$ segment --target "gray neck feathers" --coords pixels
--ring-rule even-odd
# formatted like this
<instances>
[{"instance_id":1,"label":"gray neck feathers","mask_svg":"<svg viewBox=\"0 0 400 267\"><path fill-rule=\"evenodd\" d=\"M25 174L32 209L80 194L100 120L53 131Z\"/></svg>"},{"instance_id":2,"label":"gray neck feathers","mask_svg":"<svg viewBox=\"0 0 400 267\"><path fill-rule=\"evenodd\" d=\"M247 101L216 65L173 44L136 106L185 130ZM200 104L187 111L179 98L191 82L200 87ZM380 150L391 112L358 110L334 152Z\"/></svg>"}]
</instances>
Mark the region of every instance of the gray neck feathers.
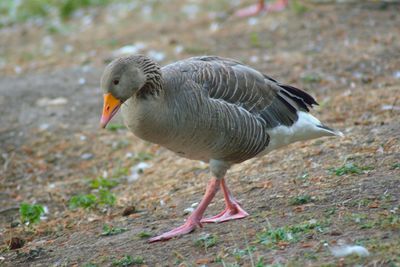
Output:
<instances>
[{"instance_id":1,"label":"gray neck feathers","mask_svg":"<svg viewBox=\"0 0 400 267\"><path fill-rule=\"evenodd\" d=\"M141 56L137 58L137 63L140 69L142 70L146 77L146 82L139 91L137 95L139 96L137 97L146 97L150 95L157 96L159 96L162 91L162 77L160 67L156 62L149 58L144 56Z\"/></svg>"}]
</instances>

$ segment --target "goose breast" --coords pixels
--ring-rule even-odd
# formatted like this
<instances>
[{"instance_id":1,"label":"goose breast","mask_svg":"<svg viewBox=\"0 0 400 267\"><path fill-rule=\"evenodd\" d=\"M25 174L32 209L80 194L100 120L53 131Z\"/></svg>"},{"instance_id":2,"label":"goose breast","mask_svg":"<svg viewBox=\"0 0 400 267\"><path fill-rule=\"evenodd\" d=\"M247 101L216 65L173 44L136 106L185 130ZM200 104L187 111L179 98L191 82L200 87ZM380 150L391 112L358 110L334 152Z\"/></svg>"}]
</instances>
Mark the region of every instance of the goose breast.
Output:
<instances>
[{"instance_id":1,"label":"goose breast","mask_svg":"<svg viewBox=\"0 0 400 267\"><path fill-rule=\"evenodd\" d=\"M274 80L247 66L235 61L216 57L196 57L168 65L162 68L165 95L163 111L158 115L160 123L164 123L164 141L156 140L161 144L185 157L204 160L215 159L235 163L244 161L257 155L266 149L270 141L269 130L281 125L291 126L298 118L297 111L301 110L308 111L308 107L315 102L309 95L298 89L290 87L286 89L282 87ZM152 121L158 121L154 117Z\"/></svg>"}]
</instances>

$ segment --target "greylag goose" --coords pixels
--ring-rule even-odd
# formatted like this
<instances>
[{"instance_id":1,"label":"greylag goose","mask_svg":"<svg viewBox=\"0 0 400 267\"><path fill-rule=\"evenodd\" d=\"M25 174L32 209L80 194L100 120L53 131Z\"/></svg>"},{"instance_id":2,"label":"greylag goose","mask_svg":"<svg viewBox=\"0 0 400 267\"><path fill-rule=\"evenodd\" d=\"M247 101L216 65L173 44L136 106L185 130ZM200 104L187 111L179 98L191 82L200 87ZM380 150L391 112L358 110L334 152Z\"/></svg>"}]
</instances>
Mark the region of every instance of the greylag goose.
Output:
<instances>
[{"instance_id":1,"label":"greylag goose","mask_svg":"<svg viewBox=\"0 0 400 267\"><path fill-rule=\"evenodd\" d=\"M133 55L115 59L105 69L101 79L101 87L104 93L104 103L101 124L103 129L121 107L124 122L130 131L141 139L161 145L186 158L209 162L212 178L209 182L203 199L182 226L150 239L150 242L160 241L191 232L203 223L223 222L246 217L248 214L231 194L225 182L225 174L232 165L252 158L261 156L275 149L294 142L325 136L342 135L341 133L326 126L308 112L316 102L309 94L292 86L282 84L260 72L235 60L212 56L195 57L179 61L160 68L156 62L143 55ZM219 215L203 219L203 214L220 187L224 196L226 207Z\"/></svg>"},{"instance_id":2,"label":"greylag goose","mask_svg":"<svg viewBox=\"0 0 400 267\"><path fill-rule=\"evenodd\" d=\"M258 3L239 10L234 14L239 17L243 17L254 16L259 14L262 12L276 12L284 10L288 5L288 0L277 0L273 3L265 5L265 0L259 0Z\"/></svg>"}]
</instances>

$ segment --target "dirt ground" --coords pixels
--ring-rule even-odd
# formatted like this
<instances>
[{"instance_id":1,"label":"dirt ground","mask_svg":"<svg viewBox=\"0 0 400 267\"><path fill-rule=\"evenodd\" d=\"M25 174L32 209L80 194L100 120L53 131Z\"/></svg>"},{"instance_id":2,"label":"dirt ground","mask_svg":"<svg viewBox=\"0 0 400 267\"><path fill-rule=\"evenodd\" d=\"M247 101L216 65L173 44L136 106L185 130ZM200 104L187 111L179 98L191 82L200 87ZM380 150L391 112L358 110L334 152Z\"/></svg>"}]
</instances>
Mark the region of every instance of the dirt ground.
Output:
<instances>
[{"instance_id":1,"label":"dirt ground","mask_svg":"<svg viewBox=\"0 0 400 267\"><path fill-rule=\"evenodd\" d=\"M352 3L320 3L309 1L293 1L291 7L283 12L242 19L231 15L238 7L228 1L176 1L172 0L139 5L115 4L107 7L88 10L51 32L44 23L28 23L0 29L1 80L0 85L0 266L125 266L121 259L132 256L131 264L157 266L400 266L400 5L377 1ZM114 118L114 129L99 129L102 100L99 79L103 68L118 49L132 44L138 52L155 56L163 65L189 56L211 54L238 59L281 81L304 89L316 97L320 105L312 113L329 126L342 130L345 138L325 138L294 144L265 156L236 165L228 173L227 182L250 216L242 220L218 224L208 224L191 234L165 242L152 244L146 243L148 238L179 225L187 216L185 209L200 201L210 176L206 164L181 158L159 146L141 141L120 125L120 117ZM98 190L90 187L89 182L99 176L113 178L119 183L109 190L116 196L116 205L74 210L69 208L70 198L78 194L97 194ZM21 202L40 203L46 207L47 212L41 222L32 226L20 225L18 206ZM331 249L345 244L362 246L369 251L369 256L334 256ZM223 198L220 192L206 213L213 216L223 208ZM104 224L123 231L114 235L102 236ZM25 241L22 247L11 250L9 241L14 238ZM136 174L134 166L144 162L147 168ZM242 0L241 7L252 2ZM132 214L123 214L130 206ZM339 173L352 167L354 171Z\"/></svg>"}]
</instances>

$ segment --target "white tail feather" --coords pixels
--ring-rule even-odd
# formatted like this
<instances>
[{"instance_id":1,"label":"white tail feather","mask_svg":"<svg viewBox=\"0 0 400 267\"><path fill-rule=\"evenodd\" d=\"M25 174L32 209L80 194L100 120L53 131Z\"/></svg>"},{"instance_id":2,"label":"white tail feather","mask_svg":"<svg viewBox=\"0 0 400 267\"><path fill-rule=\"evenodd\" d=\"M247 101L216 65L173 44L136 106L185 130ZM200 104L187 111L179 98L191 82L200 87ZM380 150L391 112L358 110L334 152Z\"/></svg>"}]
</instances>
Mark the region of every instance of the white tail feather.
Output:
<instances>
[{"instance_id":1,"label":"white tail feather","mask_svg":"<svg viewBox=\"0 0 400 267\"><path fill-rule=\"evenodd\" d=\"M342 137L344 137L344 134L340 131L333 129L324 125L321 125L316 127L322 128L320 129L324 131L330 135Z\"/></svg>"},{"instance_id":2,"label":"white tail feather","mask_svg":"<svg viewBox=\"0 0 400 267\"><path fill-rule=\"evenodd\" d=\"M284 126L282 125L274 128L268 131L268 133L270 136L270 142L267 148L263 151L262 155L268 153L270 151L297 141L308 140L324 136L338 136L342 137L344 136L342 132L335 130L323 125L319 120L310 114L306 112L298 111L298 119L293 125L289 126Z\"/></svg>"}]
</instances>

